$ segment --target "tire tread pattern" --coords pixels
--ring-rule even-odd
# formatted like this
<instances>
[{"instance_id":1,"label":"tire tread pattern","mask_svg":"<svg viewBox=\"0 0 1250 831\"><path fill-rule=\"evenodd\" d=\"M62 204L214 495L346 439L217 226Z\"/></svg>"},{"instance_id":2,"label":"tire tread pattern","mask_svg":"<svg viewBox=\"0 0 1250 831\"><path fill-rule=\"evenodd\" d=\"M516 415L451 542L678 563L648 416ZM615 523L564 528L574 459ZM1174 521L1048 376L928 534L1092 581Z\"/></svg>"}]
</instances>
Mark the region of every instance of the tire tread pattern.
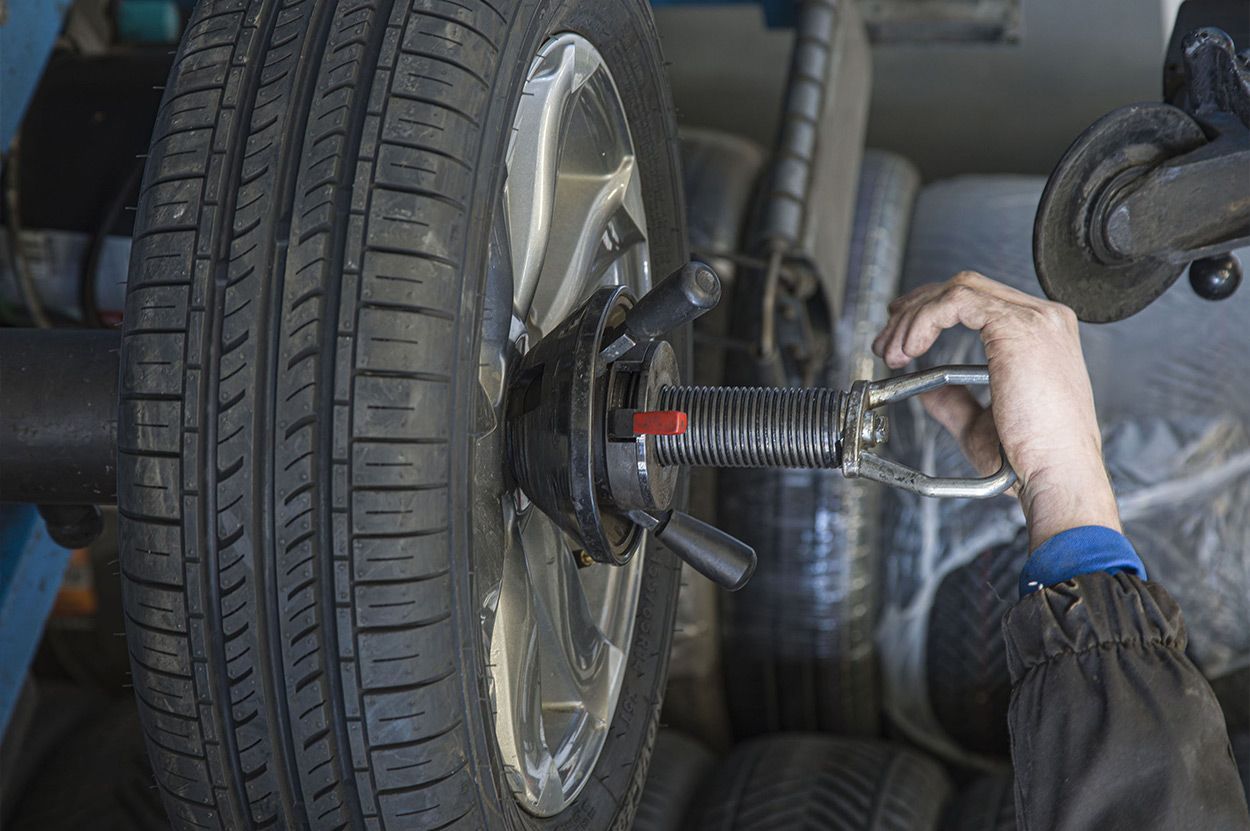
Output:
<instances>
[{"instance_id":1,"label":"tire tread pattern","mask_svg":"<svg viewBox=\"0 0 1250 831\"><path fill-rule=\"evenodd\" d=\"M908 749L877 741L794 734L752 740L737 747L712 779L713 785L704 795L700 831L802 831L820 829L827 831L933 831L937 826L950 789L946 775L936 763Z\"/></svg>"},{"instance_id":2,"label":"tire tread pattern","mask_svg":"<svg viewBox=\"0 0 1250 831\"><path fill-rule=\"evenodd\" d=\"M165 805L177 828L328 828L481 827L482 817L462 724L435 716L458 710L447 539L449 380L447 350L420 349L422 341L456 337L459 275L476 146L512 4L471 7L448 0L251 0L204 0L191 18L161 105L138 209L124 331L119 504L128 633L137 698Z\"/></svg>"},{"instance_id":3,"label":"tire tread pattern","mask_svg":"<svg viewBox=\"0 0 1250 831\"><path fill-rule=\"evenodd\" d=\"M930 609L925 649L927 690L933 711L944 731L964 749L977 753L1006 759L1010 749L1007 715L1011 689L1001 622L1017 594L1017 579L1028 553L1027 539L1023 534L1011 543L988 549L969 562L946 575L939 586Z\"/></svg>"},{"instance_id":4,"label":"tire tread pattern","mask_svg":"<svg viewBox=\"0 0 1250 831\"><path fill-rule=\"evenodd\" d=\"M669 728L658 733L651 762L642 796L633 822L632 831L680 831L687 827L688 815L695 797L715 766L715 758L710 751L693 739Z\"/></svg>"},{"instance_id":5,"label":"tire tread pattern","mask_svg":"<svg viewBox=\"0 0 1250 831\"><path fill-rule=\"evenodd\" d=\"M944 831L1017 831L1014 796L1014 778L1010 773L982 775L965 787L952 801L943 825Z\"/></svg>"}]
</instances>

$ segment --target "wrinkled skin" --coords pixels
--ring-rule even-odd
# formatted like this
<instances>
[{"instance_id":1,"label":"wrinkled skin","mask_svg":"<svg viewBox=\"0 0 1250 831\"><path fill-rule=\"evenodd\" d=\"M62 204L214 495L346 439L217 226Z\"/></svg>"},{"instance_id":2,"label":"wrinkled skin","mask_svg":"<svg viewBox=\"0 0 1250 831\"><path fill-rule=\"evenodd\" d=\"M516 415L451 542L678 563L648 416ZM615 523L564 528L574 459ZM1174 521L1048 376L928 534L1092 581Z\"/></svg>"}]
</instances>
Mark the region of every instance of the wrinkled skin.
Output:
<instances>
[{"instance_id":1,"label":"wrinkled skin","mask_svg":"<svg viewBox=\"0 0 1250 831\"><path fill-rule=\"evenodd\" d=\"M1029 527L1031 551L1062 530L1094 524L1121 530L1117 507L1103 461L1101 440L1088 373L1085 366L1075 314L1064 305L1036 298L967 270L944 282L923 285L890 303L890 318L872 348L894 370L925 354L943 330L961 325L979 332L988 358L992 404L984 408L965 387L947 387L926 394L922 399L925 409L957 439L971 462L985 475L999 466L999 441L1019 477L1016 490Z\"/></svg>"}]
</instances>

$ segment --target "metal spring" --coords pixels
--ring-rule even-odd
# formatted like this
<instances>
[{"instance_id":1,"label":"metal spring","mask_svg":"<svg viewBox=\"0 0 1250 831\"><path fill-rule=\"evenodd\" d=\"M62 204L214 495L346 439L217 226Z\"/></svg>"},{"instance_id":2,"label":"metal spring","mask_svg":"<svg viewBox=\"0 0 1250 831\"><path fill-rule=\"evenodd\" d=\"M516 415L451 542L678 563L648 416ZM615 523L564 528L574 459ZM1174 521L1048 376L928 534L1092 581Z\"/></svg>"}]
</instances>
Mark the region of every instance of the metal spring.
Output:
<instances>
[{"instance_id":1,"label":"metal spring","mask_svg":"<svg viewBox=\"0 0 1250 831\"><path fill-rule=\"evenodd\" d=\"M843 393L830 389L719 387L666 387L659 392L659 409L684 411L688 418L687 431L680 436L656 436L657 460L663 465L730 467L836 468L841 462L840 412Z\"/></svg>"}]
</instances>

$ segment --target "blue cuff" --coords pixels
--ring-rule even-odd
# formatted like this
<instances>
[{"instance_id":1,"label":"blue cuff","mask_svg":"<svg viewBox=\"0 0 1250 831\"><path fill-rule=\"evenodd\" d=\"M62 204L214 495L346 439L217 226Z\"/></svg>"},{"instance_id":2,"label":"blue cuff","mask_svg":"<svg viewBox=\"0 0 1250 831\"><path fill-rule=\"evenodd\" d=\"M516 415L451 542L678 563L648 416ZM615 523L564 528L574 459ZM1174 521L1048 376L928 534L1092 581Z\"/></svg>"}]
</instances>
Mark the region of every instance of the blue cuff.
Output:
<instances>
[{"instance_id":1,"label":"blue cuff","mask_svg":"<svg viewBox=\"0 0 1250 831\"><path fill-rule=\"evenodd\" d=\"M1146 581L1147 575L1143 564L1132 545L1123 534L1102 526L1085 526L1067 530L1056 535L1037 548L1028 559L1019 577L1019 591L1021 598L1040 588L1057 584L1081 575L1103 571L1112 574L1127 570Z\"/></svg>"}]
</instances>

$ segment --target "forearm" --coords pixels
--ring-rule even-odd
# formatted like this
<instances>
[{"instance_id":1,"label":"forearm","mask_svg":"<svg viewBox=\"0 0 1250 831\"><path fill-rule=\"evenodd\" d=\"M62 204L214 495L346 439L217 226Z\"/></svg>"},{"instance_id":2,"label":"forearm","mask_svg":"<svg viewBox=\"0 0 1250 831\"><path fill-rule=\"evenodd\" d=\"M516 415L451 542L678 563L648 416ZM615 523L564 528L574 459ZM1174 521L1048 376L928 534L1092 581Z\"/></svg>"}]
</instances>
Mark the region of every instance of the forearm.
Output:
<instances>
[{"instance_id":1,"label":"forearm","mask_svg":"<svg viewBox=\"0 0 1250 831\"><path fill-rule=\"evenodd\" d=\"M1036 550L1050 539L1070 529L1086 526L1100 526L1122 531L1116 500L1099 449L1081 456L1080 461L1070 460L1064 465L1046 469L1022 484L1020 500L1029 531L1030 551Z\"/></svg>"}]
</instances>

